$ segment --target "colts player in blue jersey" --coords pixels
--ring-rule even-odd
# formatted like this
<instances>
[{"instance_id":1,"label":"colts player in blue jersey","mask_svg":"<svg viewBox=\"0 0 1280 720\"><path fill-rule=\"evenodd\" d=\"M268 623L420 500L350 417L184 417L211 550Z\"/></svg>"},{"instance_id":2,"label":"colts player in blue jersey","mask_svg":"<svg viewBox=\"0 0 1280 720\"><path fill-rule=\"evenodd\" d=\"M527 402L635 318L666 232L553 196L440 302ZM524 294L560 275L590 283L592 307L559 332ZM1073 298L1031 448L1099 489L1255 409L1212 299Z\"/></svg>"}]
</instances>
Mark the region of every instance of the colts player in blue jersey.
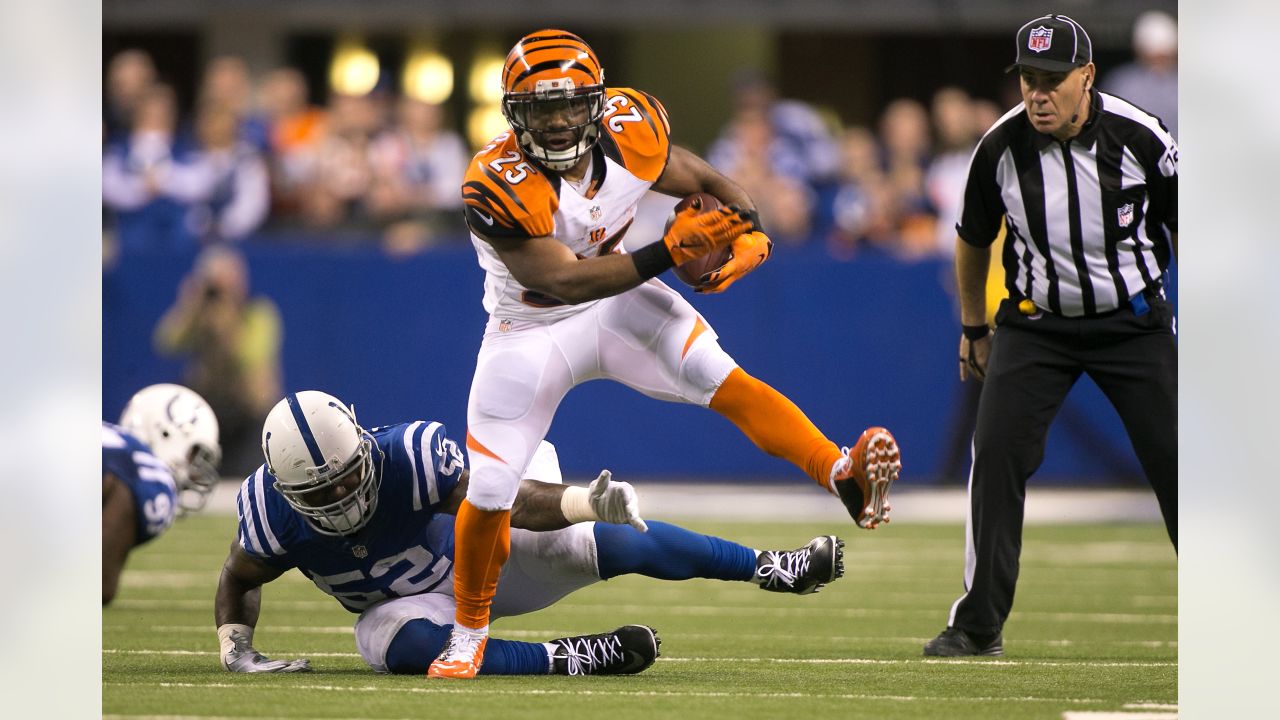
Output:
<instances>
[{"instance_id":1,"label":"colts player in blue jersey","mask_svg":"<svg viewBox=\"0 0 1280 720\"><path fill-rule=\"evenodd\" d=\"M237 498L239 530L223 568L214 604L223 667L234 672L309 672L309 660L269 660L251 646L263 585L295 567L359 618L355 622L356 648L376 672L424 674L449 637L454 617L453 576L454 520L469 480L462 453L440 423L420 421L364 430L350 408L334 397L316 390L286 396L267 416L262 437L266 464L244 482ZM587 488L563 486L554 448L543 441L523 475L512 511L511 557L496 587L495 618L546 608L571 592L601 580L632 573L670 580L701 578L748 581L774 592L812 593L843 574L842 540L822 535L796 551L761 551L640 517L635 489L604 472ZM628 625L606 633L554 639L541 644L491 638L481 674L632 674L650 667L658 655L659 640L651 627Z\"/></svg>"},{"instance_id":2,"label":"colts player in blue jersey","mask_svg":"<svg viewBox=\"0 0 1280 720\"><path fill-rule=\"evenodd\" d=\"M102 423L103 536L102 599L104 607L114 599L129 551L165 532L178 514L201 509L218 478L216 469L221 455L217 419L207 402L194 391L176 384L158 384L142 389L130 399L118 424Z\"/></svg>"}]
</instances>

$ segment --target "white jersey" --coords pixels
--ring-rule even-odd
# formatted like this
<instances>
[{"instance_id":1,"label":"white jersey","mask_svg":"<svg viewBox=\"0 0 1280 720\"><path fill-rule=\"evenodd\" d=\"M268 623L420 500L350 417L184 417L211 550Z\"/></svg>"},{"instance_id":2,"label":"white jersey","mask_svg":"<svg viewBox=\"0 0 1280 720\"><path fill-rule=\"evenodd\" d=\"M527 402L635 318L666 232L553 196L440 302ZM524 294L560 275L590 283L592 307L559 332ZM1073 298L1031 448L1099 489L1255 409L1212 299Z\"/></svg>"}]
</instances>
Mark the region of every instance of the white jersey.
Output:
<instances>
[{"instance_id":1,"label":"white jersey","mask_svg":"<svg viewBox=\"0 0 1280 720\"><path fill-rule=\"evenodd\" d=\"M609 88L600 140L591 152L591 167L579 188L525 157L511 133L503 133L477 154L468 167L462 189L466 218L481 267L486 271L484 307L492 316L501 320L553 321L582 311L594 302L570 305L522 286L510 273L486 238L501 240L553 236L581 258L623 252L622 241L635 216L640 199L665 170L670 151L669 126L664 108L651 96L637 90Z\"/></svg>"}]
</instances>

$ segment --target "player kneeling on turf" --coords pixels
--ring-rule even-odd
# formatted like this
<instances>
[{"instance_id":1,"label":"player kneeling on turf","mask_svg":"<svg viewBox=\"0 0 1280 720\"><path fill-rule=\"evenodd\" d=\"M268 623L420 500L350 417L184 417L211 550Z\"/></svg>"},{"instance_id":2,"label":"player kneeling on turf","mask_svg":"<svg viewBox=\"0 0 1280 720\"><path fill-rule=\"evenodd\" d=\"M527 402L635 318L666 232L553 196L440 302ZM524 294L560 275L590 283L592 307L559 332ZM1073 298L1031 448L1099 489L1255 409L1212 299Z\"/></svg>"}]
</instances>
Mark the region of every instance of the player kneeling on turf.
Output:
<instances>
[{"instance_id":1,"label":"player kneeling on turf","mask_svg":"<svg viewBox=\"0 0 1280 720\"><path fill-rule=\"evenodd\" d=\"M252 647L263 585L295 567L359 618L355 624L357 650L373 670L386 673L424 673L450 637L454 615L453 578L454 514L466 493L468 474L461 451L440 423L419 421L364 430L356 421L354 409L322 391L305 391L287 396L270 412L261 435L266 464L244 481L237 499L239 533L224 564L214 604L223 666L233 672L298 672L312 669L308 660L269 660ZM497 585L494 618L536 611L583 587L627 573L671 580L705 578L753 582L768 591L809 594L843 575L843 541L823 535L797 550L760 552L716 537L700 535L666 523L641 520L635 489L604 472L586 488L564 486L553 446L541 443L514 498L509 544L511 559ZM556 639L541 644L483 637L479 651L487 657L480 674L537 675L632 674L650 667L658 656L660 641L652 627L628 625L609 632Z\"/></svg>"}]
</instances>

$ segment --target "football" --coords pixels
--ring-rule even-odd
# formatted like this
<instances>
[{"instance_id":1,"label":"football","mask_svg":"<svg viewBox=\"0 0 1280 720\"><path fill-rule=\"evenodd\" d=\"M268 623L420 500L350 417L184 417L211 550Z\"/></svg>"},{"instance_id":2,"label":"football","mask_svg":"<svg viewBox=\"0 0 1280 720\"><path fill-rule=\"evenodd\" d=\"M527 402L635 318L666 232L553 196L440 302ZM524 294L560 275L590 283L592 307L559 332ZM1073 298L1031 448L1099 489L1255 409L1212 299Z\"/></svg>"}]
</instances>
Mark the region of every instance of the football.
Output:
<instances>
[{"instance_id":1,"label":"football","mask_svg":"<svg viewBox=\"0 0 1280 720\"><path fill-rule=\"evenodd\" d=\"M720 268L730 259L731 247L725 246L706 255L677 266L672 271L684 283L695 288L700 286L700 278L706 274ZM684 198L675 206L668 218L664 227L664 235L670 228L677 213L691 206L700 213L718 209L723 205L717 198L707 193L695 193Z\"/></svg>"}]
</instances>

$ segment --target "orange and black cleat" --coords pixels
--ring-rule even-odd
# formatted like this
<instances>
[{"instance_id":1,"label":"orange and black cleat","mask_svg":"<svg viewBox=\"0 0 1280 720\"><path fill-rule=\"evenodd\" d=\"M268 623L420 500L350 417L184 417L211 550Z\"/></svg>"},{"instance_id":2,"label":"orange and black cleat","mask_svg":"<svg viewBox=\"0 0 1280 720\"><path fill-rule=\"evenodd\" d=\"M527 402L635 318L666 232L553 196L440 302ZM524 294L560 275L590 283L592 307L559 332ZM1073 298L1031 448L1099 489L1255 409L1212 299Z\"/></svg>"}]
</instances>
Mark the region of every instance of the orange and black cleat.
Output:
<instances>
[{"instance_id":1,"label":"orange and black cleat","mask_svg":"<svg viewBox=\"0 0 1280 720\"><path fill-rule=\"evenodd\" d=\"M889 522L890 506L887 501L890 486L898 479L901 468L900 453L893 435L884 427L871 427L864 431L852 448L842 448L843 457L832 467L831 486L860 527L874 530L879 524Z\"/></svg>"}]
</instances>

